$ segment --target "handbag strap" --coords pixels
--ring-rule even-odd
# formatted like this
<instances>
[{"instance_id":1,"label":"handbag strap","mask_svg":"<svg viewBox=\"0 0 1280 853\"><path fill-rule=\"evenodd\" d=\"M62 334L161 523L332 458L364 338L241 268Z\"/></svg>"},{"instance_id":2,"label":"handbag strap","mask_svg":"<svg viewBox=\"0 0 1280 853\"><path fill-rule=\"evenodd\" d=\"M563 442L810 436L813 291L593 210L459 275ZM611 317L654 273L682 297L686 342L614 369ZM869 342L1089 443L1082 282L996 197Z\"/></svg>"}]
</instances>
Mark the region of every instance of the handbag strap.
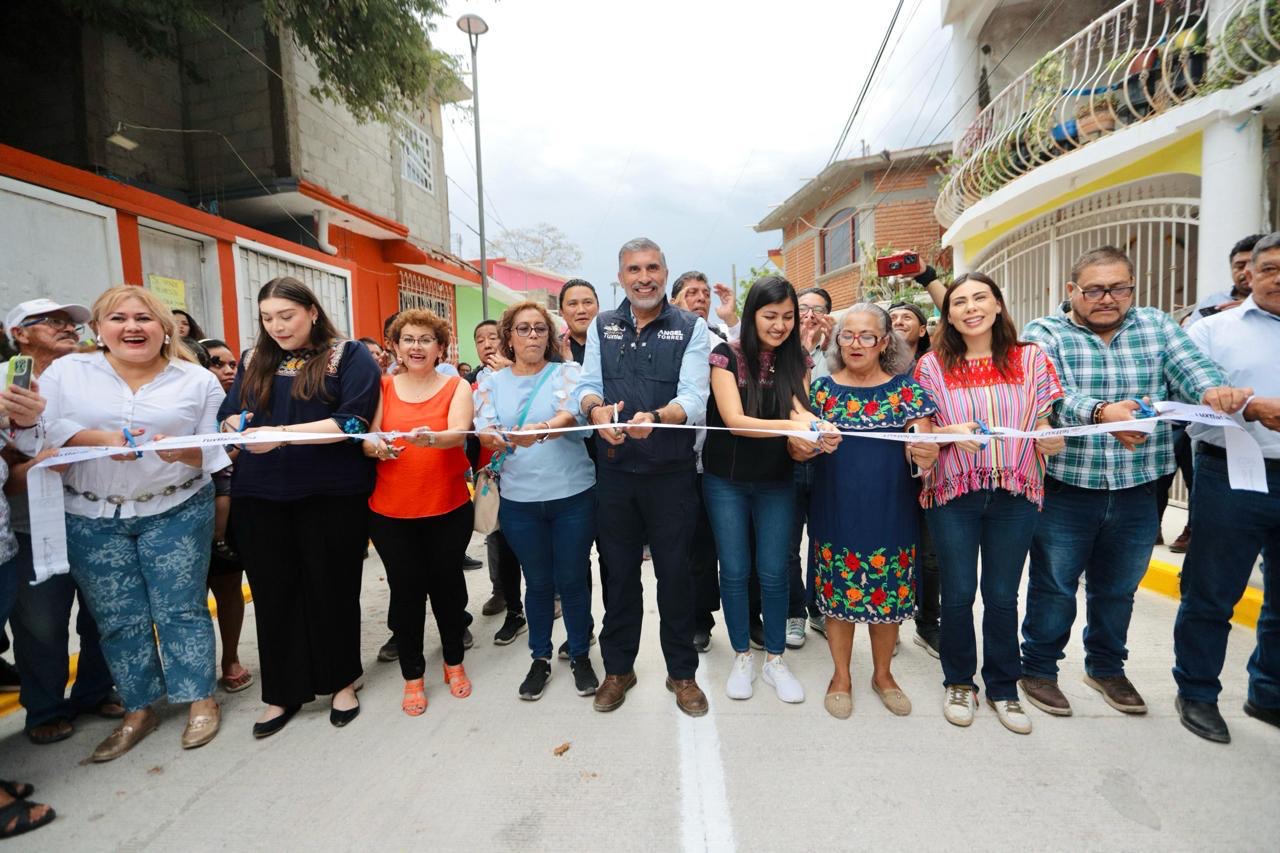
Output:
<instances>
[{"instance_id":1,"label":"handbag strap","mask_svg":"<svg viewBox=\"0 0 1280 853\"><path fill-rule=\"evenodd\" d=\"M548 365L542 372L534 386L520 413L516 424L514 428L518 430L523 426L533 403L542 386L555 370L548 369L552 366ZM509 452L504 449L495 454L487 466L495 476L499 473L503 463Z\"/></svg>"}]
</instances>

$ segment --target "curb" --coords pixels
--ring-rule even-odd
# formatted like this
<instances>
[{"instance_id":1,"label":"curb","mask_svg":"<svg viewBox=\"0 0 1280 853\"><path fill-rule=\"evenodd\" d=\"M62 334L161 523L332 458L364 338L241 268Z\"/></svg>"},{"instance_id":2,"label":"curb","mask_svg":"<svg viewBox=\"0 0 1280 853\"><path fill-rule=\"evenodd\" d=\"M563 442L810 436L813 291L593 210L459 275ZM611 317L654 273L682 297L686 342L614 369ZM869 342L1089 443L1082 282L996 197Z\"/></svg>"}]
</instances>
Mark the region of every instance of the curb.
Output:
<instances>
[{"instance_id":1,"label":"curb","mask_svg":"<svg viewBox=\"0 0 1280 853\"><path fill-rule=\"evenodd\" d=\"M1180 567L1158 560L1150 560L1148 570L1139 586L1175 600L1180 600ZM1232 618L1233 623L1252 629L1256 628L1263 600L1263 591L1253 586L1248 586L1239 602L1235 606Z\"/></svg>"},{"instance_id":2,"label":"curb","mask_svg":"<svg viewBox=\"0 0 1280 853\"><path fill-rule=\"evenodd\" d=\"M18 692L0 694L0 718L21 709ZM76 677L78 666L78 653L70 655L68 670L68 688L72 685ZM242 588L242 593L246 604L252 602L252 595L248 583L243 583ZM211 617L216 618L217 612L216 603L211 593L208 598L208 605Z\"/></svg>"}]
</instances>

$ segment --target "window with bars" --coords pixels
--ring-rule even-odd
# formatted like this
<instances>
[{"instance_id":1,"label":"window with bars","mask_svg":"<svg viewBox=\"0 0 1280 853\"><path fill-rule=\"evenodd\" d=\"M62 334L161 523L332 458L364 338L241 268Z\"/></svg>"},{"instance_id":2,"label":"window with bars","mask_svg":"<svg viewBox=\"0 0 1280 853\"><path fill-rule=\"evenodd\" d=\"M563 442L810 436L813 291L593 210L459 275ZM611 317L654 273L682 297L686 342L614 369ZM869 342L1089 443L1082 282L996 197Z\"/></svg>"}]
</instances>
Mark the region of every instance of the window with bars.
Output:
<instances>
[{"instance_id":1,"label":"window with bars","mask_svg":"<svg viewBox=\"0 0 1280 853\"><path fill-rule=\"evenodd\" d=\"M821 273L825 274L853 264L857 258L856 225L856 211L852 208L845 208L835 213L822 228L821 233L822 256L821 261Z\"/></svg>"},{"instance_id":2,"label":"window with bars","mask_svg":"<svg viewBox=\"0 0 1280 853\"><path fill-rule=\"evenodd\" d=\"M400 115L401 125L399 131L402 158L402 178L434 195L433 143L430 135L406 116Z\"/></svg>"}]
</instances>

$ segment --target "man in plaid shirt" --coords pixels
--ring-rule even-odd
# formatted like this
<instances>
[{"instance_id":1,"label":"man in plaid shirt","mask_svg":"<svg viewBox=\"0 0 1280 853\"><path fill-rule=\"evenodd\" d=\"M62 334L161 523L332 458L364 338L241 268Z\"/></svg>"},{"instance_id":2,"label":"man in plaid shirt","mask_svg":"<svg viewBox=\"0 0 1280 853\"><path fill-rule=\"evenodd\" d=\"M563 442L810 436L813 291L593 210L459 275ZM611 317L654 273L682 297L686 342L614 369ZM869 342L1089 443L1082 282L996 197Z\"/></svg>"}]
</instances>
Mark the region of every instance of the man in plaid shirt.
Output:
<instances>
[{"instance_id":1,"label":"man in plaid shirt","mask_svg":"<svg viewBox=\"0 0 1280 853\"><path fill-rule=\"evenodd\" d=\"M1134 592L1147 569L1158 528L1156 482L1175 467L1168 424L1160 423L1150 435L1138 431L1068 438L1065 451L1047 461L1043 512L1033 541L1022 646L1024 677L1019 681L1029 702L1047 713L1067 717L1072 709L1057 685L1058 668L1076 616L1076 594L1081 573L1086 575L1085 683L1100 692L1107 703L1123 713L1145 714L1147 705L1123 673ZM1127 255L1112 246L1086 252L1074 265L1068 287L1069 311L1032 321L1023 331L1023 339L1040 345L1056 368L1066 396L1055 404L1053 419L1058 426L1133 420L1143 398L1149 401L1177 399L1232 413L1244 404L1247 394L1225 385L1220 369L1197 348L1169 316L1155 307L1134 307L1133 265Z\"/></svg>"}]
</instances>

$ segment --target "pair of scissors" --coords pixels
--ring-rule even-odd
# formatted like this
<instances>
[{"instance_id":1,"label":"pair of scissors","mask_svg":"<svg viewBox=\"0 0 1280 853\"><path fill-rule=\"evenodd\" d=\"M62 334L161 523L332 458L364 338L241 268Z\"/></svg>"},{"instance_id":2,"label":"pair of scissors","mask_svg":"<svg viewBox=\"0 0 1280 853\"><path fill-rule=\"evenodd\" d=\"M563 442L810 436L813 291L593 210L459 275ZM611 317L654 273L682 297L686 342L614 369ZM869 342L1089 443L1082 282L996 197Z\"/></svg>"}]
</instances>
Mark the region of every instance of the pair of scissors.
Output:
<instances>
[{"instance_id":1,"label":"pair of scissors","mask_svg":"<svg viewBox=\"0 0 1280 853\"><path fill-rule=\"evenodd\" d=\"M122 429L122 434L128 446L134 448L135 454L135 458L141 459L143 455L142 451L137 450L137 446L134 437L128 427Z\"/></svg>"},{"instance_id":2,"label":"pair of scissors","mask_svg":"<svg viewBox=\"0 0 1280 853\"><path fill-rule=\"evenodd\" d=\"M1134 418L1148 418L1157 416L1158 413L1151 403L1145 398L1131 398L1133 402L1137 403L1139 407L1134 414Z\"/></svg>"},{"instance_id":3,"label":"pair of scissors","mask_svg":"<svg viewBox=\"0 0 1280 853\"><path fill-rule=\"evenodd\" d=\"M976 418L976 422L978 425L978 434L985 435L993 435L992 431L987 423L980 418ZM984 450L987 447L989 442L981 442L981 446Z\"/></svg>"}]
</instances>

